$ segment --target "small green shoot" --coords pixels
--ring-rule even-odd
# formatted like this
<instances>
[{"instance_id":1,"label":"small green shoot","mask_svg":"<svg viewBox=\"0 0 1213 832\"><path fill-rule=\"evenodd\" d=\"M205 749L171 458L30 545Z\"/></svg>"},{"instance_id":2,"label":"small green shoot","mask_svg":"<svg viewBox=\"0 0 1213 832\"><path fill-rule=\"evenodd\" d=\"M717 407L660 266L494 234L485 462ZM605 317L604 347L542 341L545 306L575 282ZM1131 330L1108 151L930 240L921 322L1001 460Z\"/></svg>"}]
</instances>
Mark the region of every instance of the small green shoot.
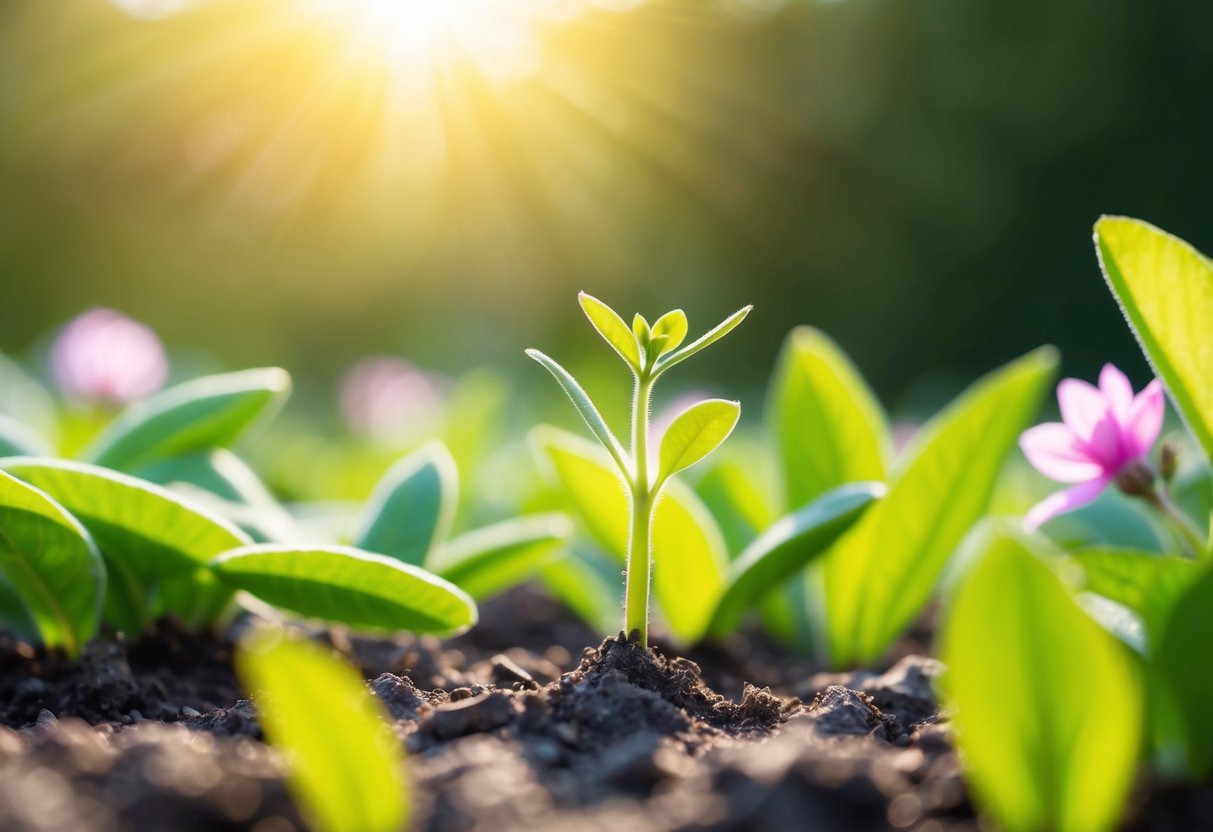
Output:
<instances>
[{"instance_id":1,"label":"small green shoot","mask_svg":"<svg viewBox=\"0 0 1213 832\"><path fill-rule=\"evenodd\" d=\"M260 628L242 642L236 653L236 669L245 688L253 694L258 706L258 719L270 743L285 754L289 768L288 785L301 813L315 832L401 832L407 824L411 806L402 745L390 729L390 718L376 698L369 692L357 672L317 644L288 638L280 629Z\"/></svg>"},{"instance_id":2,"label":"small green shoot","mask_svg":"<svg viewBox=\"0 0 1213 832\"><path fill-rule=\"evenodd\" d=\"M743 320L752 308L747 305L691 344L679 347L687 332L685 314L678 310L665 314L652 327L639 315L631 328L606 303L581 292L578 301L593 326L630 369L634 379L630 453L624 450L578 381L554 360L534 348L526 354L544 366L557 380L599 443L606 449L625 483L629 509L624 632L635 634L641 644L647 646L650 585L653 560L653 513L664 485L672 475L702 459L725 440L736 424L741 411L738 403L716 399L698 403L680 415L661 440L656 470L650 471L649 416L654 385L665 371L723 337Z\"/></svg>"}]
</instances>

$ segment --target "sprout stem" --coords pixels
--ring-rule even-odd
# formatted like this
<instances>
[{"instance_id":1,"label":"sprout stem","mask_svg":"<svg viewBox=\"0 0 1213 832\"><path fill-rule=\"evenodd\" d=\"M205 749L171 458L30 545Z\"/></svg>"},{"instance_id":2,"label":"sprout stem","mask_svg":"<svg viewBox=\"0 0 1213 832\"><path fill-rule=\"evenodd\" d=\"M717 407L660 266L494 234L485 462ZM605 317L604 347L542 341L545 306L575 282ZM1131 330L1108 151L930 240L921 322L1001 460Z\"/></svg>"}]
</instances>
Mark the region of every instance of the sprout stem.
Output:
<instances>
[{"instance_id":1,"label":"sprout stem","mask_svg":"<svg viewBox=\"0 0 1213 832\"><path fill-rule=\"evenodd\" d=\"M643 371L637 378L632 405L632 449L634 477L629 485L632 493L631 528L626 570L625 613L625 630L630 635L637 631L640 646L648 647L648 614L651 574L651 521L655 496L651 487L648 471L648 438L651 392L655 380Z\"/></svg>"}]
</instances>

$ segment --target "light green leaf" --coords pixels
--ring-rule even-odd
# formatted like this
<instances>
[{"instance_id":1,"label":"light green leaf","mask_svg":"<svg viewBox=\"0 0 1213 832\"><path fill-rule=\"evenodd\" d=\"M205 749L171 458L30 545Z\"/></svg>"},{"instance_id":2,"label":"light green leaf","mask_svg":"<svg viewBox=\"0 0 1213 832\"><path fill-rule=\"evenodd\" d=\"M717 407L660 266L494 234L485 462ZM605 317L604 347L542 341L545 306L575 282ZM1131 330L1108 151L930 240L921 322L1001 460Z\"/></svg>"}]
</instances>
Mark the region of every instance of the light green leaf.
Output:
<instances>
[{"instance_id":1,"label":"light green leaf","mask_svg":"<svg viewBox=\"0 0 1213 832\"><path fill-rule=\"evenodd\" d=\"M290 393L290 377L283 369L269 368L205 377L173 387L132 406L104 430L85 453L85 458L96 464L129 472L168 458L232 444L256 421L277 410Z\"/></svg>"},{"instance_id":2,"label":"light green leaf","mask_svg":"<svg viewBox=\"0 0 1213 832\"><path fill-rule=\"evenodd\" d=\"M1208 456L1213 461L1213 262L1185 242L1146 223L1125 217L1103 217L1094 226L1097 250L1104 275L1152 366L1168 389L1177 408Z\"/></svg>"},{"instance_id":3,"label":"light green leaf","mask_svg":"<svg viewBox=\"0 0 1213 832\"><path fill-rule=\"evenodd\" d=\"M233 549L210 562L215 574L233 589L246 591L264 602L302 615L374 630L405 630L416 633L456 633L475 625L478 612L474 601L458 587L416 566L384 556L340 546L300 548L287 545L259 544Z\"/></svg>"},{"instance_id":4,"label":"light green leaf","mask_svg":"<svg viewBox=\"0 0 1213 832\"><path fill-rule=\"evenodd\" d=\"M1057 367L1056 351L1044 347L980 379L923 428L902 472L892 482L889 493L822 561L829 656L836 666L874 663L927 604L950 557L972 526L984 515L1005 458L1038 409Z\"/></svg>"},{"instance_id":5,"label":"light green leaf","mask_svg":"<svg viewBox=\"0 0 1213 832\"><path fill-rule=\"evenodd\" d=\"M555 361L540 351L533 349L527 349L526 354L546 368L560 384L587 425L603 447L607 450L621 473L628 473L629 469L626 454L586 392L571 374Z\"/></svg>"},{"instance_id":6,"label":"light green leaf","mask_svg":"<svg viewBox=\"0 0 1213 832\"><path fill-rule=\"evenodd\" d=\"M590 322L608 344L620 355L633 371L639 371L641 364L640 349L634 332L615 311L601 301L582 291L579 295L579 301Z\"/></svg>"},{"instance_id":7,"label":"light green leaf","mask_svg":"<svg viewBox=\"0 0 1213 832\"><path fill-rule=\"evenodd\" d=\"M1070 559L1081 568L1085 576L1085 589L1123 605L1141 616L1151 641L1155 641L1177 600L1199 575L1199 570L1194 562L1182 558L1128 549L1094 548L1074 552L1069 555Z\"/></svg>"},{"instance_id":8,"label":"light green leaf","mask_svg":"<svg viewBox=\"0 0 1213 832\"><path fill-rule=\"evenodd\" d=\"M953 709L959 749L980 806L1011 832L1053 829L1098 831L1115 829L1137 767L1143 710L1142 685L1126 649L1081 610L1049 567L1014 536L991 535L978 562L963 579L944 617L939 654L949 669L942 682L946 707Z\"/></svg>"},{"instance_id":9,"label":"light green leaf","mask_svg":"<svg viewBox=\"0 0 1213 832\"><path fill-rule=\"evenodd\" d=\"M768 393L767 416L769 427L778 444L789 509L805 505L824 492L850 481L886 481L891 442L886 416L867 384L841 348L825 334L811 327L797 327L787 337Z\"/></svg>"},{"instance_id":10,"label":"light green leaf","mask_svg":"<svg viewBox=\"0 0 1213 832\"><path fill-rule=\"evenodd\" d=\"M36 426L39 433L53 438L58 436L58 415L54 397L48 390L8 356L0 352L0 413L11 418L22 426Z\"/></svg>"},{"instance_id":11,"label":"light green leaf","mask_svg":"<svg viewBox=\"0 0 1213 832\"><path fill-rule=\"evenodd\" d=\"M748 305L733 314L695 341L679 349L665 353L657 362L657 374L662 373L670 367L686 359L722 338L739 325L752 310L752 306Z\"/></svg>"},{"instance_id":12,"label":"light green leaf","mask_svg":"<svg viewBox=\"0 0 1213 832\"><path fill-rule=\"evenodd\" d=\"M84 643L96 633L105 592L106 574L100 555L88 534L76 519L45 493L4 472L0 472L0 570L22 600L43 642L50 646L63 648L71 655L78 654Z\"/></svg>"},{"instance_id":13,"label":"light green leaf","mask_svg":"<svg viewBox=\"0 0 1213 832\"><path fill-rule=\"evenodd\" d=\"M1213 664L1209 661L1208 648L1213 639L1213 568L1202 564L1197 577L1175 603L1163 626L1155 653L1154 663L1162 690L1178 722L1176 733L1184 747L1188 770L1194 782L1205 782L1213 769L1213 710L1208 706L1213 700Z\"/></svg>"},{"instance_id":14,"label":"light green leaf","mask_svg":"<svg viewBox=\"0 0 1213 832\"><path fill-rule=\"evenodd\" d=\"M612 634L619 630L621 610L619 601L620 590L617 582L609 584L602 572L576 554L571 553L546 564L540 570L538 576L540 581L550 594L585 622L591 629L603 635Z\"/></svg>"},{"instance_id":15,"label":"light green leaf","mask_svg":"<svg viewBox=\"0 0 1213 832\"><path fill-rule=\"evenodd\" d=\"M821 554L861 517L871 504L885 493L886 489L882 483L853 483L833 489L806 506L776 522L746 549L729 567L725 580L725 587L709 624L709 632L715 636L723 636L735 629L743 613L806 567L808 563Z\"/></svg>"},{"instance_id":16,"label":"light green leaf","mask_svg":"<svg viewBox=\"0 0 1213 832\"><path fill-rule=\"evenodd\" d=\"M0 456L49 456L55 452L48 442L33 430L15 419L0 413Z\"/></svg>"},{"instance_id":17,"label":"light green leaf","mask_svg":"<svg viewBox=\"0 0 1213 832\"><path fill-rule=\"evenodd\" d=\"M0 468L43 491L73 515L87 529L103 556L108 576L104 616L118 627L132 633L144 627L155 611L151 605L157 586L166 579L193 574L219 553L250 542L248 536L218 516L151 483L96 466L63 460L15 457L0 460Z\"/></svg>"},{"instance_id":18,"label":"light green leaf","mask_svg":"<svg viewBox=\"0 0 1213 832\"><path fill-rule=\"evenodd\" d=\"M685 643L701 637L722 587L726 557L722 536L711 515L691 490L678 480L671 480L654 510L652 532L654 594L671 633ZM544 425L531 432L532 445L591 537L609 554L623 563L627 549L629 501L623 484L603 453L590 443L564 431Z\"/></svg>"},{"instance_id":19,"label":"light green leaf","mask_svg":"<svg viewBox=\"0 0 1213 832\"><path fill-rule=\"evenodd\" d=\"M459 587L478 601L500 593L529 579L560 554L573 534L572 522L562 512L516 518L475 530L441 545L432 555L426 565L430 570Z\"/></svg>"},{"instance_id":20,"label":"light green leaf","mask_svg":"<svg viewBox=\"0 0 1213 832\"><path fill-rule=\"evenodd\" d=\"M662 352L667 352L678 347L685 339L688 332L688 322L685 313L680 308L663 314L653 325L652 330L653 337L667 337L666 341L662 348Z\"/></svg>"},{"instance_id":21,"label":"light green leaf","mask_svg":"<svg viewBox=\"0 0 1213 832\"><path fill-rule=\"evenodd\" d=\"M361 549L392 557L405 563L421 566L433 547L446 538L450 531L458 498L458 471L451 455L442 443L430 442L397 462L376 485L358 525L359 531L354 538L354 545Z\"/></svg>"},{"instance_id":22,"label":"light green leaf","mask_svg":"<svg viewBox=\"0 0 1213 832\"><path fill-rule=\"evenodd\" d=\"M735 435L727 447L713 457L707 469L695 484L695 490L722 529L730 557L735 557L765 529L777 519L774 497L766 475L768 468L772 468L765 446Z\"/></svg>"},{"instance_id":23,"label":"light green leaf","mask_svg":"<svg viewBox=\"0 0 1213 832\"><path fill-rule=\"evenodd\" d=\"M733 430L740 416L740 406L738 402L719 399L709 399L692 405L677 416L666 431L661 441L658 483L701 460L722 444Z\"/></svg>"},{"instance_id":24,"label":"light green leaf","mask_svg":"<svg viewBox=\"0 0 1213 832\"><path fill-rule=\"evenodd\" d=\"M633 319L632 330L640 346L643 348L648 344L652 336L652 331L646 319L641 314L636 313Z\"/></svg>"},{"instance_id":25,"label":"light green leaf","mask_svg":"<svg viewBox=\"0 0 1213 832\"><path fill-rule=\"evenodd\" d=\"M244 688L254 694L258 707L258 719L270 743L285 753L289 765L288 786L304 817L317 832L399 832L406 827L410 806L402 745L389 727L391 720L378 700L370 694L358 673L321 646L304 640L290 640L279 631L259 630L238 647L234 661Z\"/></svg>"}]
</instances>

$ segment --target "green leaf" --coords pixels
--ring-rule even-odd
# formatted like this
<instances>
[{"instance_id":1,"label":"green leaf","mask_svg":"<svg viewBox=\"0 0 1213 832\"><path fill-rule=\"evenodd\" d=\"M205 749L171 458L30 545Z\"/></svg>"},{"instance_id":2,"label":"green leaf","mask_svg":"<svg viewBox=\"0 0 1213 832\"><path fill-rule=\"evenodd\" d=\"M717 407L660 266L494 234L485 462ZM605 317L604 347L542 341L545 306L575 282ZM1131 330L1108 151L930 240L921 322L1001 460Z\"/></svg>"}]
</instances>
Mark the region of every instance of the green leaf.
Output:
<instances>
[{"instance_id":1,"label":"green leaf","mask_svg":"<svg viewBox=\"0 0 1213 832\"><path fill-rule=\"evenodd\" d=\"M405 630L416 633L456 633L475 625L478 611L473 600L458 587L416 566L376 554L339 546L301 548L288 545L260 544L233 549L210 562L217 576L235 590L244 590L266 603L309 617L346 624L351 627L379 630Z\"/></svg>"},{"instance_id":2,"label":"green leaf","mask_svg":"<svg viewBox=\"0 0 1213 832\"><path fill-rule=\"evenodd\" d=\"M633 319L632 330L640 346L644 348L647 346L652 336L652 331L646 319L641 314L636 313Z\"/></svg>"},{"instance_id":3,"label":"green leaf","mask_svg":"<svg viewBox=\"0 0 1213 832\"><path fill-rule=\"evenodd\" d=\"M1195 562L1181 558L1128 549L1094 548L1073 552L1068 557L1083 570L1085 577L1085 589L1116 602L1140 615L1152 641L1158 636L1174 605L1200 573Z\"/></svg>"},{"instance_id":4,"label":"green leaf","mask_svg":"<svg viewBox=\"0 0 1213 832\"><path fill-rule=\"evenodd\" d=\"M709 399L692 405L677 416L666 431L661 441L658 483L700 461L723 443L733 430L740 416L740 406L738 402L719 399Z\"/></svg>"},{"instance_id":5,"label":"green leaf","mask_svg":"<svg viewBox=\"0 0 1213 832\"><path fill-rule=\"evenodd\" d=\"M77 655L84 644L97 630L105 591L106 575L100 555L88 534L76 519L45 493L8 474L0 472L0 569L23 602L43 642L49 646L62 647L71 655Z\"/></svg>"},{"instance_id":6,"label":"green leaf","mask_svg":"<svg viewBox=\"0 0 1213 832\"><path fill-rule=\"evenodd\" d=\"M601 444L609 453L621 473L628 474L629 470L626 454L589 397L581 386L571 374L555 361L538 350L528 349L525 353L546 368L560 384L591 431Z\"/></svg>"},{"instance_id":7,"label":"green leaf","mask_svg":"<svg viewBox=\"0 0 1213 832\"><path fill-rule=\"evenodd\" d=\"M1174 403L1209 458L1213 461L1213 262L1185 242L1146 223L1125 217L1103 217L1094 226L1097 250L1105 278L1152 366L1169 390Z\"/></svg>"},{"instance_id":8,"label":"green leaf","mask_svg":"<svg viewBox=\"0 0 1213 832\"><path fill-rule=\"evenodd\" d=\"M1056 351L1044 347L980 379L924 427L908 457L905 469L893 480L888 494L822 561L828 646L831 661L836 665L874 663L927 604L952 553L973 525L984 515L1005 458L1036 413L1056 370Z\"/></svg>"},{"instance_id":9,"label":"green leaf","mask_svg":"<svg viewBox=\"0 0 1213 832\"><path fill-rule=\"evenodd\" d=\"M824 552L867 511L871 504L885 493L886 489L882 483L852 483L832 490L771 526L730 565L725 580L725 587L709 624L709 633L722 637L735 629L743 613L805 568L814 559Z\"/></svg>"},{"instance_id":10,"label":"green leaf","mask_svg":"<svg viewBox=\"0 0 1213 832\"><path fill-rule=\"evenodd\" d=\"M1137 767L1144 702L1140 680L1126 650L1077 606L1055 574L1018 539L1008 535L991 535L979 560L962 581L944 617L939 654L949 669L943 680L944 702L953 711L959 749L979 805L1007 830L1110 830L1116 827Z\"/></svg>"},{"instance_id":11,"label":"green leaf","mask_svg":"<svg viewBox=\"0 0 1213 832\"><path fill-rule=\"evenodd\" d=\"M748 305L733 314L695 341L677 350L668 352L661 356L657 364L657 373L660 374L670 367L686 359L722 338L739 325L752 310L752 306Z\"/></svg>"},{"instance_id":12,"label":"green leaf","mask_svg":"<svg viewBox=\"0 0 1213 832\"><path fill-rule=\"evenodd\" d=\"M1155 653L1155 664L1159 681L1178 718L1179 736L1183 742L1188 771L1195 782L1204 782L1213 771L1213 710L1208 706L1213 699L1213 666L1208 659L1208 647L1213 637L1213 569L1203 564L1196 578L1175 603L1164 624Z\"/></svg>"},{"instance_id":13,"label":"green leaf","mask_svg":"<svg viewBox=\"0 0 1213 832\"><path fill-rule=\"evenodd\" d=\"M714 456L708 468L695 484L695 490L721 528L731 557L735 557L765 529L776 521L775 500L765 478L768 460L765 447L735 436L727 448L720 454Z\"/></svg>"},{"instance_id":14,"label":"green leaf","mask_svg":"<svg viewBox=\"0 0 1213 832\"><path fill-rule=\"evenodd\" d=\"M579 301L588 319L603 338L624 360L634 371L639 372L641 365L640 348L634 332L615 311L601 301L582 291L579 295Z\"/></svg>"},{"instance_id":15,"label":"green leaf","mask_svg":"<svg viewBox=\"0 0 1213 832\"><path fill-rule=\"evenodd\" d=\"M500 593L529 579L561 553L574 531L568 516L555 512L512 519L472 531L441 545L426 564L430 570L459 587L478 601Z\"/></svg>"},{"instance_id":16,"label":"green leaf","mask_svg":"<svg viewBox=\"0 0 1213 832\"><path fill-rule=\"evenodd\" d=\"M132 633L146 625L154 613L151 604L156 587L165 579L192 574L218 554L249 542L249 537L232 525L203 508L150 483L100 467L64 460L14 457L0 460L0 468L41 490L65 508L88 530L104 558L108 579L104 616L118 627Z\"/></svg>"},{"instance_id":17,"label":"green leaf","mask_svg":"<svg viewBox=\"0 0 1213 832\"><path fill-rule=\"evenodd\" d=\"M130 407L99 436L85 453L85 458L96 464L129 472L168 458L232 444L256 421L279 408L290 393L290 377L283 369L269 368L205 377L170 388Z\"/></svg>"},{"instance_id":18,"label":"green leaf","mask_svg":"<svg viewBox=\"0 0 1213 832\"><path fill-rule=\"evenodd\" d=\"M670 480L654 511L652 533L654 594L670 632L682 642L692 642L702 635L722 587L726 557L722 536L711 515L692 491L679 480ZM531 432L532 445L591 537L619 562L626 561L629 502L623 483L604 455L593 444L553 427L543 426Z\"/></svg>"},{"instance_id":19,"label":"green leaf","mask_svg":"<svg viewBox=\"0 0 1213 832\"><path fill-rule=\"evenodd\" d=\"M552 596L580 618L593 630L603 635L612 634L618 631L620 614L619 591L618 585L609 583L600 571L573 552L544 565L538 573L539 580Z\"/></svg>"},{"instance_id":20,"label":"green leaf","mask_svg":"<svg viewBox=\"0 0 1213 832\"><path fill-rule=\"evenodd\" d=\"M450 532L458 499L458 470L447 448L439 442L430 442L398 461L376 485L358 525L359 531L354 538L354 545L361 549L392 557L402 562L419 566L424 564L433 547L445 539Z\"/></svg>"},{"instance_id":21,"label":"green leaf","mask_svg":"<svg viewBox=\"0 0 1213 832\"><path fill-rule=\"evenodd\" d=\"M652 326L652 337L663 337L668 338L662 348L662 352L667 352L678 347L685 339L688 332L688 323L686 315L680 308L663 314Z\"/></svg>"},{"instance_id":22,"label":"green leaf","mask_svg":"<svg viewBox=\"0 0 1213 832\"><path fill-rule=\"evenodd\" d=\"M779 445L788 508L804 506L823 493L847 482L887 480L887 465L891 455L891 441L885 413L864 380L842 349L824 333L811 327L797 327L787 337L768 393L767 416L770 429Z\"/></svg>"},{"instance_id":23,"label":"green leaf","mask_svg":"<svg viewBox=\"0 0 1213 832\"><path fill-rule=\"evenodd\" d=\"M164 460L135 472L135 476L165 487L208 509L238 526L251 536L255 542L285 542L298 538L299 531L289 513L273 496L254 470L231 450L217 448Z\"/></svg>"},{"instance_id":24,"label":"green leaf","mask_svg":"<svg viewBox=\"0 0 1213 832\"><path fill-rule=\"evenodd\" d=\"M376 698L369 693L358 673L319 645L307 641L287 639L280 631L258 630L238 647L234 661L244 688L254 694L258 707L258 719L270 743L285 753L289 766L288 787L312 827L323 832L398 832L406 827L410 807L402 744L389 727L392 721Z\"/></svg>"},{"instance_id":25,"label":"green leaf","mask_svg":"<svg viewBox=\"0 0 1213 832\"><path fill-rule=\"evenodd\" d=\"M49 456L55 452L48 442L33 430L15 419L0 413L0 456Z\"/></svg>"},{"instance_id":26,"label":"green leaf","mask_svg":"<svg viewBox=\"0 0 1213 832\"><path fill-rule=\"evenodd\" d=\"M58 433L58 418L55 400L51 393L8 356L0 352L0 412L25 427L36 426L39 432L51 437L56 437Z\"/></svg>"}]
</instances>

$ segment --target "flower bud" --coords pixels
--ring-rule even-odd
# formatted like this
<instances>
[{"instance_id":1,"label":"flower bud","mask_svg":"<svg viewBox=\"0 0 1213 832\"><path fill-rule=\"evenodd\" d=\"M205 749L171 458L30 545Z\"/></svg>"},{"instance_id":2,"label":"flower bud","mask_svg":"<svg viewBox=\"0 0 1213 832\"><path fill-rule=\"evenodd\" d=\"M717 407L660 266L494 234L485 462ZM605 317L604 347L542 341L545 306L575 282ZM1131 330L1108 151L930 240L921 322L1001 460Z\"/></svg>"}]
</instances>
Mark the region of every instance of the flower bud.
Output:
<instances>
[{"instance_id":1,"label":"flower bud","mask_svg":"<svg viewBox=\"0 0 1213 832\"><path fill-rule=\"evenodd\" d=\"M1159 472L1165 482L1170 483L1176 473L1178 466L1178 459L1179 455L1177 446L1172 441L1167 441L1163 443L1160 452L1160 463Z\"/></svg>"},{"instance_id":2,"label":"flower bud","mask_svg":"<svg viewBox=\"0 0 1213 832\"><path fill-rule=\"evenodd\" d=\"M1116 476L1115 481L1117 487L1124 494L1135 497L1146 497L1154 494L1154 487L1155 473L1151 467L1143 462L1137 461L1124 466Z\"/></svg>"}]
</instances>

